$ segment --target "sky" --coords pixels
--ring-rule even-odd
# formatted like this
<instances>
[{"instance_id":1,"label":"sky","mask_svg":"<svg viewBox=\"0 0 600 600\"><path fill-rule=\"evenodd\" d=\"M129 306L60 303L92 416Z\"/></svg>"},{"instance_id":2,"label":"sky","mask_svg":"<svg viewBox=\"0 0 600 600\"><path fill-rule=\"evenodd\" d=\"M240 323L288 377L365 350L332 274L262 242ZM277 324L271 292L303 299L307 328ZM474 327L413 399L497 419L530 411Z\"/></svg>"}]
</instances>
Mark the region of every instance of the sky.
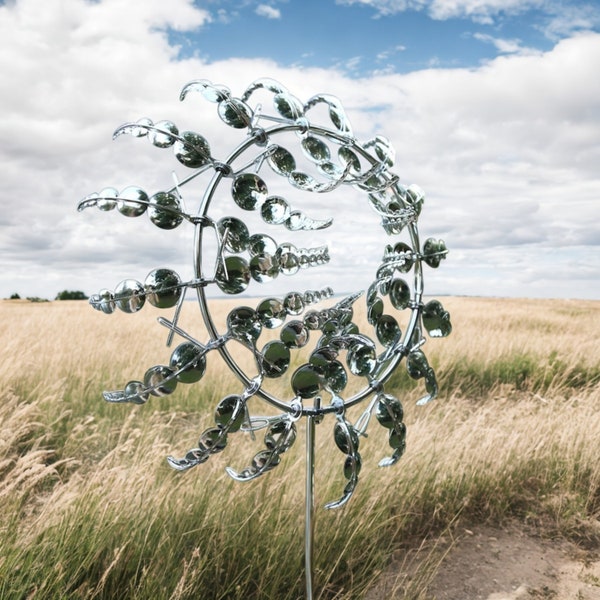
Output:
<instances>
[{"instance_id":1,"label":"sky","mask_svg":"<svg viewBox=\"0 0 600 600\"><path fill-rule=\"evenodd\" d=\"M171 267L185 280L192 278L193 233L188 223L170 231L155 228L145 215L136 219L91 208L77 213L77 204L83 197L108 187L140 186L150 194L173 185L173 171L180 181L191 173L175 161L172 151L153 147L146 139L111 135L119 125L144 117L171 120L182 130L198 131L210 144L212 156L222 160L243 140L245 132L228 127L218 117L215 105L193 92L181 103L179 93L188 82L201 79L226 86L239 98L253 81L267 77L277 80L304 103L320 92L338 97L342 103L356 139L365 142L381 134L395 147L394 171L404 186L416 184L425 191L425 202L419 222L420 239L443 239L451 252L438 269L425 269L425 292L434 295L600 299L600 2L563 0L169 0L7 0L0 3L0 174L2 211L0 215L0 297L18 295L51 298L64 289L95 293L130 278L142 281L154 267ZM248 290L257 295L330 286L341 293L369 283L386 244L396 241L386 237L363 194L350 190L329 195L301 193L279 182L269 187L314 219L334 217L332 228L302 235L252 221L253 230L306 248L325 243L331 248L330 264L301 272L299 279L279 277L272 285L253 282ZM225 192L212 201L208 215L215 219L232 214L231 199ZM200 177L180 189L190 206L203 195ZM263 94L264 112L272 111L271 97Z\"/></svg>"}]
</instances>

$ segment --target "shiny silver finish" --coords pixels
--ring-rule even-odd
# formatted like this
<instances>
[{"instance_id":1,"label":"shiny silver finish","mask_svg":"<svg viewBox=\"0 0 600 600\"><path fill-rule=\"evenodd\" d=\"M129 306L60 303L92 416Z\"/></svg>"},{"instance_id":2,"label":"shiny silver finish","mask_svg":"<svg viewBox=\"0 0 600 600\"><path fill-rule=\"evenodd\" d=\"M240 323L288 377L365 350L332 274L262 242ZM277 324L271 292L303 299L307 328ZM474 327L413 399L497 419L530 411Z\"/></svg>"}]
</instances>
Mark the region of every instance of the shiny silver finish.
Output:
<instances>
[{"instance_id":1,"label":"shiny silver finish","mask_svg":"<svg viewBox=\"0 0 600 600\"><path fill-rule=\"evenodd\" d=\"M312 558L313 552L314 526L314 490L315 438L315 421L318 417L314 415L307 416L306 439L305 508L305 583L306 593L306 600L312 600L313 596L313 562Z\"/></svg>"},{"instance_id":2,"label":"shiny silver finish","mask_svg":"<svg viewBox=\"0 0 600 600\"><path fill-rule=\"evenodd\" d=\"M77 209L96 206L105 216L147 217L154 226L167 231L186 226L194 227L192 274L185 278L165 266L151 271L142 280L128 279L91 297L91 306L108 315L117 309L131 314L150 304L149 310L175 309L171 320L159 316L158 322L168 329L167 346L179 338L166 363L149 368L143 377L129 381L121 390L104 392L106 401L143 404L153 397L176 393L178 385L191 385L203 379L211 351L217 351L240 383L215 406L214 422L201 432L197 444L181 458L167 458L172 468L183 471L200 464L226 449L230 434L264 432L262 445L239 471L228 466L227 473L238 481L251 481L275 468L296 440L298 420L306 418L306 485L305 522L306 597L312 599L315 428L328 415L331 419L345 484L340 497L325 506L334 509L348 502L358 485L362 462L359 446L372 418L387 433L392 455L381 460L380 467L395 464L403 454L406 442L403 405L385 386L404 358L409 377L424 380L427 393L417 403L423 405L438 394L435 374L423 352L424 337L446 337L451 331L450 317L438 300L423 301L423 266L436 269L448 253L444 241L431 238L421 243L417 225L425 195L417 186L404 187L392 170L395 153L391 143L380 135L364 143L357 141L341 102L331 95L317 94L304 103L273 79L263 78L253 83L237 98L228 87L202 79L191 82L180 92L182 100L195 93L215 106L223 125L239 131L244 137L225 159L213 157L210 142L198 132L181 130L173 121L144 119L122 125L114 133L115 139L126 134L149 142L159 152L167 150L179 168L189 169L189 176L175 179L174 187L149 194L135 185L119 191L111 186L83 198ZM259 285L288 278L331 262L328 245L300 247L285 238L308 232L313 237L353 212L351 207L331 203L331 216L315 219L302 209L302 199L311 194L325 195L343 187L363 191L366 209L380 216L381 261L373 266L374 279L368 288L334 299L331 287L301 291L295 286L282 295L253 300ZM209 339L198 339L178 322L184 318L183 302L189 289L194 290ZM223 325L218 327L211 313L211 297L215 292L234 297L249 290L250 295L231 309ZM276 415L253 416L250 407L255 396L269 403ZM211 206L224 198L230 213L216 221L210 216ZM252 368L241 366L231 350L234 345L251 354ZM368 399L368 405L354 424L349 421L348 409ZM368 328L355 322L356 307L367 314ZM289 395L276 396L270 383L276 378ZM250 212L260 216L265 227L248 226ZM202 180L205 187L184 197L185 188ZM195 198L199 200L195 212L186 208ZM280 195L283 182L291 194Z\"/></svg>"}]
</instances>

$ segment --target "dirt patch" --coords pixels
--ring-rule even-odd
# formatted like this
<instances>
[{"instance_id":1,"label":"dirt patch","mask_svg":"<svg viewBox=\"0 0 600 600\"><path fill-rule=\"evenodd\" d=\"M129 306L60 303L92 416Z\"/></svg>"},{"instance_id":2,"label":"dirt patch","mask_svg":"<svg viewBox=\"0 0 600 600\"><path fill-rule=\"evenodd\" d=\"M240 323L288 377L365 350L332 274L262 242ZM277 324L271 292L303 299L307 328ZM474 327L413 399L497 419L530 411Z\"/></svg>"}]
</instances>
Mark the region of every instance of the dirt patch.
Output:
<instances>
[{"instance_id":1,"label":"dirt patch","mask_svg":"<svg viewBox=\"0 0 600 600\"><path fill-rule=\"evenodd\" d=\"M483 525L457 531L453 538L441 538L435 545L427 544L416 550L410 550L395 557L393 564L373 590L366 596L366 600L397 600L416 597L429 600L600 600L600 556L596 550L584 550L564 540L556 541L543 538L516 525L500 529Z\"/></svg>"}]
</instances>

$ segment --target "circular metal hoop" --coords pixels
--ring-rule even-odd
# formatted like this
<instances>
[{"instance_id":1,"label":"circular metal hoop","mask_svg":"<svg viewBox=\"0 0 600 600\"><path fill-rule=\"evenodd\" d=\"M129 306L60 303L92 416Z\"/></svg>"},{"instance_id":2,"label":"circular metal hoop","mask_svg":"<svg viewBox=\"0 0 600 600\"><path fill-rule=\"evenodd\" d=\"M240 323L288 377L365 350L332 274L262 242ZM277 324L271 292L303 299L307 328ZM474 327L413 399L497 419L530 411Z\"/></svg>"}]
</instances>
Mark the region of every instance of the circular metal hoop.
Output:
<instances>
[{"instance_id":1,"label":"circular metal hoop","mask_svg":"<svg viewBox=\"0 0 600 600\"><path fill-rule=\"evenodd\" d=\"M385 365L371 378L371 382L360 391L343 400L344 407L348 408L357 404L369 396L385 382L414 345L411 343L420 315L423 286L422 270L420 260L414 262L413 295L411 302L412 315L401 339L396 346ZM364 159L373 167L379 162L361 146L355 139L328 128L306 124L289 123L275 126L260 131L260 144L264 145L266 141L280 134L301 131L306 134L312 134L344 145ZM198 215L201 224L208 216L211 203L219 184L226 180L225 173L231 172L231 164L246 152L257 147L256 136L251 135L226 158L221 169L216 171L204 194ZM209 310L206 288L202 286L197 288L198 301L204 322L213 341L218 340L222 335L217 329ZM226 363L235 375L247 386L253 386L253 379L238 364L229 351L226 345L219 345L218 350ZM201 280L206 278L202 262L204 254L202 250L204 228L199 223L196 227L195 252L195 276ZM295 413L297 409L293 401L287 402L275 396L260 386L254 393L280 410ZM339 405L302 406L302 414L321 415L340 411ZM407 224L407 228L413 248L420 248L418 226L414 221ZM403 204L401 190L396 194L399 204Z\"/></svg>"}]
</instances>

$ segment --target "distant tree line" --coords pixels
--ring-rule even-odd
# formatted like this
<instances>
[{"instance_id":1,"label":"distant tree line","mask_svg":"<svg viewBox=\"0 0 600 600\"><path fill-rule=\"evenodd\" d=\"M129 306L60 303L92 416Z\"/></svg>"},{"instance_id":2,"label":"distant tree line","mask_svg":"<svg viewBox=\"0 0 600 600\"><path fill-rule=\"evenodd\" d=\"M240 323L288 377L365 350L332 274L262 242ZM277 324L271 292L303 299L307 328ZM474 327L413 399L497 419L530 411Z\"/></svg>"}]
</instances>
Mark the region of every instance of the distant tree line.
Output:
<instances>
[{"instance_id":1,"label":"distant tree line","mask_svg":"<svg viewBox=\"0 0 600 600\"><path fill-rule=\"evenodd\" d=\"M77 291L63 290L57 294L55 300L87 300L88 296L82 291ZM35 297L27 297L26 299L31 302L48 302L48 300L43 298ZM17 300L22 299L18 293L14 293L8 298L11 300Z\"/></svg>"},{"instance_id":2,"label":"distant tree line","mask_svg":"<svg viewBox=\"0 0 600 600\"><path fill-rule=\"evenodd\" d=\"M73 291L65 290L56 295L55 300L87 300L88 296L84 292L80 291Z\"/></svg>"}]
</instances>

